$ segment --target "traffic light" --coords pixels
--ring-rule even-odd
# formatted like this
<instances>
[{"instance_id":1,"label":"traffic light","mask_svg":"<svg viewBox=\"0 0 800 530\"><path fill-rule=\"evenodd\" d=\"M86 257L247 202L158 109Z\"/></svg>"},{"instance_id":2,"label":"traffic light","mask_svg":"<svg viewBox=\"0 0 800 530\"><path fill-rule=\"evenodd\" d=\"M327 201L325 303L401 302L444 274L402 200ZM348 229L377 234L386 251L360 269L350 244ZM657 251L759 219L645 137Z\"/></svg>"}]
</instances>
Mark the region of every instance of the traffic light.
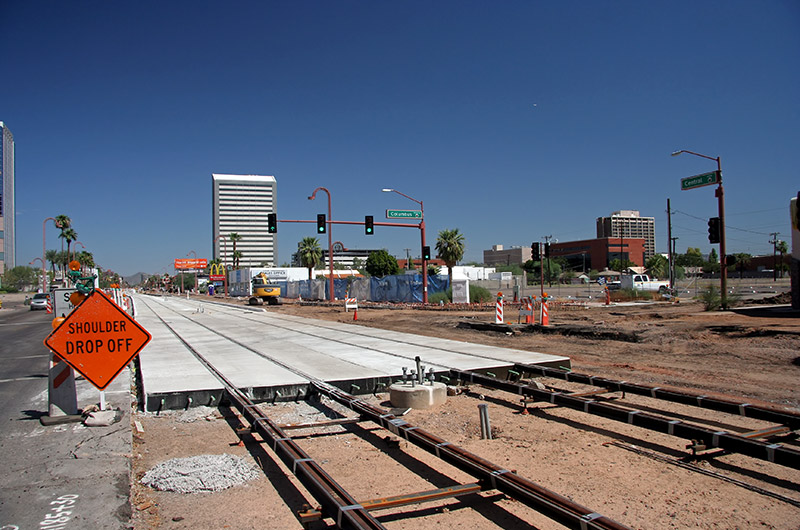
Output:
<instances>
[{"instance_id":1,"label":"traffic light","mask_svg":"<svg viewBox=\"0 0 800 530\"><path fill-rule=\"evenodd\" d=\"M373 235L374 233L374 220L373 216L369 215L368 215L366 216L365 217L365 234L368 235Z\"/></svg>"},{"instance_id":2,"label":"traffic light","mask_svg":"<svg viewBox=\"0 0 800 530\"><path fill-rule=\"evenodd\" d=\"M544 245L544 251L545 257L546 259L550 259L550 253L551 255L550 248L550 244L549 242Z\"/></svg>"},{"instance_id":3,"label":"traffic light","mask_svg":"<svg viewBox=\"0 0 800 530\"><path fill-rule=\"evenodd\" d=\"M274 213L269 213L268 216L268 233L272 234L277 233L277 215Z\"/></svg>"},{"instance_id":4,"label":"traffic light","mask_svg":"<svg viewBox=\"0 0 800 530\"><path fill-rule=\"evenodd\" d=\"M532 259L537 261L540 257L540 244L539 242L535 242L531 244L532 255Z\"/></svg>"},{"instance_id":5,"label":"traffic light","mask_svg":"<svg viewBox=\"0 0 800 530\"><path fill-rule=\"evenodd\" d=\"M318 214L317 217L317 232L321 234L326 233L326 215L324 214Z\"/></svg>"},{"instance_id":6,"label":"traffic light","mask_svg":"<svg viewBox=\"0 0 800 530\"><path fill-rule=\"evenodd\" d=\"M711 217L708 222L708 237L709 243L715 244L720 242L720 231L721 225L719 217Z\"/></svg>"},{"instance_id":7,"label":"traffic light","mask_svg":"<svg viewBox=\"0 0 800 530\"><path fill-rule=\"evenodd\" d=\"M431 255L430 246L423 246L422 251L422 259L426 261L430 260L431 259Z\"/></svg>"}]
</instances>

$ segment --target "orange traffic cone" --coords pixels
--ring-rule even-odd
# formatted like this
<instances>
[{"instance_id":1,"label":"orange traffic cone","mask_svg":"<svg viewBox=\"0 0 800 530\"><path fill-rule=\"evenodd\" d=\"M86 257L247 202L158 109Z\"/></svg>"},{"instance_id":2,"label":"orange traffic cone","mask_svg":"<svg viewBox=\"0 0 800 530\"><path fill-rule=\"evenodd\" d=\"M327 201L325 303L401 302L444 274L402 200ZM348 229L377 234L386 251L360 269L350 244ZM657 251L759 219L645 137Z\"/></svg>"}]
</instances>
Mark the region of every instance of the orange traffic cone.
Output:
<instances>
[{"instance_id":1,"label":"orange traffic cone","mask_svg":"<svg viewBox=\"0 0 800 530\"><path fill-rule=\"evenodd\" d=\"M358 320L358 312L357 308L355 309L354 310L354 316L353 320L356 321Z\"/></svg>"}]
</instances>

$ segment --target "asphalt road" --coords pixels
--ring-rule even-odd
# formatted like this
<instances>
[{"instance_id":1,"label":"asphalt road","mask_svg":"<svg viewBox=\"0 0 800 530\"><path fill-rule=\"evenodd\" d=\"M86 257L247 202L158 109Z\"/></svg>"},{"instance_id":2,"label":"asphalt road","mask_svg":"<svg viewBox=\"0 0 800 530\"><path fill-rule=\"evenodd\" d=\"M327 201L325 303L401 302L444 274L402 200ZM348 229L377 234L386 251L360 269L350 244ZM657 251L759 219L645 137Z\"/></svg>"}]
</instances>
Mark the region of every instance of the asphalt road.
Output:
<instances>
[{"instance_id":1,"label":"asphalt road","mask_svg":"<svg viewBox=\"0 0 800 530\"><path fill-rule=\"evenodd\" d=\"M108 402L124 411L122 421L107 427L88 428L79 423L43 426L38 419L48 413L48 386L49 354L42 341L51 330L52 316L43 311L31 311L21 304L5 303L0 311L0 459L3 471L0 475L0 530L25 529L57 530L71 528L126 528L129 520L129 455L131 450L129 372L125 370L106 392ZM80 379L77 383L79 408L99 401L99 392Z\"/></svg>"}]
</instances>

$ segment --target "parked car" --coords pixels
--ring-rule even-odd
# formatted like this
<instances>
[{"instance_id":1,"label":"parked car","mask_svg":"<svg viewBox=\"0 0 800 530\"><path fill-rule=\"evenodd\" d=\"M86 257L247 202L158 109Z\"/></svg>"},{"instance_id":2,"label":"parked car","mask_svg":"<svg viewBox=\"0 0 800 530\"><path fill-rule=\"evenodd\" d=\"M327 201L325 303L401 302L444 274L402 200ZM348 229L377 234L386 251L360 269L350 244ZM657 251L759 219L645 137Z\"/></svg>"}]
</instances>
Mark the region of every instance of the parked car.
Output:
<instances>
[{"instance_id":1,"label":"parked car","mask_svg":"<svg viewBox=\"0 0 800 530\"><path fill-rule=\"evenodd\" d=\"M47 302L51 296L47 293L36 293L30 303L30 310L47 309Z\"/></svg>"}]
</instances>

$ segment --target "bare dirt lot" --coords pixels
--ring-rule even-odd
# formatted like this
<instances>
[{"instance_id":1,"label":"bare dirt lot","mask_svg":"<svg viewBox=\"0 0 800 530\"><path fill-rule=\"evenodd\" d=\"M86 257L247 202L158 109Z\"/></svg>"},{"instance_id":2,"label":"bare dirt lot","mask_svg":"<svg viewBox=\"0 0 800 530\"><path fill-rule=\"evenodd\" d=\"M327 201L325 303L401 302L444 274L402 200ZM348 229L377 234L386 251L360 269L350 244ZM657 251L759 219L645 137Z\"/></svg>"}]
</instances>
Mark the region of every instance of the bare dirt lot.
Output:
<instances>
[{"instance_id":1,"label":"bare dirt lot","mask_svg":"<svg viewBox=\"0 0 800 530\"><path fill-rule=\"evenodd\" d=\"M796 470L733 453L695 460L687 458L689 441L548 404L530 404L530 415L520 414L519 396L473 386L433 410L412 410L405 420L632 528L677 528L800 528L800 475ZM698 303L595 307L557 307L550 311L554 328L570 326L579 336L518 330L508 333L459 328L464 320L493 322L494 312L359 308L357 324L458 340L570 356L574 371L645 384L676 387L703 395L721 396L754 404L800 410L800 320L797 313L746 308L728 312L704 312ZM222 415L189 423L177 421L179 413L135 416L144 432L134 430L133 505L135 528L301 528L296 515L304 503L315 503L288 469L275 463L270 449L248 435L240 447L234 429L239 419L227 409L220 409ZM408 443L390 443L394 436L366 422L354 425L293 432L304 449L337 481L359 500L412 493L475 480ZM392 529L443 528L523 528L554 529L563 527L504 494L489 490L454 499L375 512L379 522ZM246 456L266 469L261 479L222 492L190 495L150 490L138 484L138 478L154 465L174 457L226 453ZM766 423L637 396L614 393L615 402L735 433L767 427ZM278 422L312 421L324 417L318 404L263 405L268 415ZM352 323L354 316L338 307L287 304L266 310ZM481 440L477 404L488 404L495 439ZM587 387L543 378L542 383L579 391ZM365 398L388 408L387 394ZM774 440L798 448L795 435ZM619 332L615 340L604 337L609 330ZM507 310L506 319L516 321L516 312ZM330 519L316 525L333 526Z\"/></svg>"}]
</instances>

